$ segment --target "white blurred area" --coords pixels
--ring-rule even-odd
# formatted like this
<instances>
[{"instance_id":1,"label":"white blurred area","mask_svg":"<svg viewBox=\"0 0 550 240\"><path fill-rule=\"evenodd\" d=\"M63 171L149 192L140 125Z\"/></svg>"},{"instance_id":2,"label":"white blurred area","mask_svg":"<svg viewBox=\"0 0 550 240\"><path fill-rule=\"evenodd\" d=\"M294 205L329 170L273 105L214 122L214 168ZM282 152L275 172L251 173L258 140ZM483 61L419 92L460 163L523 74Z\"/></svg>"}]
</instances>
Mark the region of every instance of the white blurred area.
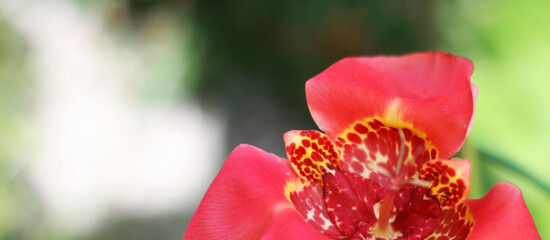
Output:
<instances>
[{"instance_id":1,"label":"white blurred area","mask_svg":"<svg viewBox=\"0 0 550 240\"><path fill-rule=\"evenodd\" d=\"M168 35L167 40L140 43L117 40L107 31L100 14L93 11L83 11L76 1L50 0L0 0L0 14L21 36L29 47L35 93L32 105L30 124L32 143L21 155L21 171L17 177L26 177L38 193L45 223L52 227L79 234L84 234L101 225L102 221L117 214L152 215L187 209L194 210L207 187L200 183L210 182L215 172L216 160L222 158L219 146L223 145L224 122L202 109L191 100L177 100L169 96L150 99L143 96L148 87L160 81L161 87L170 93L178 79L155 79L150 77L150 65L157 60L161 61L165 50L163 46L177 41ZM185 65L180 72L160 76L175 78L185 76ZM159 30L158 34L164 34L170 30Z\"/></svg>"}]
</instances>

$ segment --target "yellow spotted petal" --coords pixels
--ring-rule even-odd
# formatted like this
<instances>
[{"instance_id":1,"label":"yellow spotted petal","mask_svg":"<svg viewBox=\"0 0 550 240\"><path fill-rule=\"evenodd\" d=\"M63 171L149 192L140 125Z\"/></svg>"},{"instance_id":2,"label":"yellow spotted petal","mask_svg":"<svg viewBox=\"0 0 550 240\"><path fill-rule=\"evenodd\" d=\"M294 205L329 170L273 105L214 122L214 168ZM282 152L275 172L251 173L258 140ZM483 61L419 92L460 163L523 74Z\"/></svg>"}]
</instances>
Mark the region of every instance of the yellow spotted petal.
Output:
<instances>
[{"instance_id":1,"label":"yellow spotted petal","mask_svg":"<svg viewBox=\"0 0 550 240\"><path fill-rule=\"evenodd\" d=\"M451 208L465 200L468 196L470 191L470 169L471 167L469 161L465 160L460 160L435 160L426 162L421 169L421 179L431 181L431 186L429 192L430 195L435 196L438 200L442 209L446 209Z\"/></svg>"},{"instance_id":2,"label":"yellow spotted petal","mask_svg":"<svg viewBox=\"0 0 550 240\"><path fill-rule=\"evenodd\" d=\"M338 154L335 149L333 143L324 134L317 131L309 130L296 130L285 133L284 138L286 151L290 164L300 178L310 181L318 183L322 185L323 181L322 177L325 173L334 171L338 165Z\"/></svg>"}]
</instances>

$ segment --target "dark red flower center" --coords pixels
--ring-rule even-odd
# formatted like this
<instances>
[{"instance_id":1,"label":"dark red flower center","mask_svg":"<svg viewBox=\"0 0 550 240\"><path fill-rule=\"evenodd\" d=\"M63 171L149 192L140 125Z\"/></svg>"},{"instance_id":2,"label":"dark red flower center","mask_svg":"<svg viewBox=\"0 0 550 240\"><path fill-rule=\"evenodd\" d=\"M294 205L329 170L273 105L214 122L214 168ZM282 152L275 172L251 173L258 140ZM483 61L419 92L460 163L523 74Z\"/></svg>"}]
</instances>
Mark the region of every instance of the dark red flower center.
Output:
<instances>
[{"instance_id":1,"label":"dark red flower center","mask_svg":"<svg viewBox=\"0 0 550 240\"><path fill-rule=\"evenodd\" d=\"M400 237L404 239L422 239L431 234L442 218L442 212L436 199L426 197L427 188L413 185L404 185L396 189L386 189L370 180L354 174L338 171L335 175L327 174L325 178L324 199L328 213L332 221L345 236L352 239L368 239L374 236L389 238Z\"/></svg>"},{"instance_id":2,"label":"dark red flower center","mask_svg":"<svg viewBox=\"0 0 550 240\"><path fill-rule=\"evenodd\" d=\"M288 198L307 221L326 236L336 239L465 239L469 233L473 223L465 207L459 203L467 196L467 190L463 178L457 170L454 162L436 160L437 150L423 134L404 127L398 128L390 127L375 119L371 119L356 123L347 131L339 135L334 143L324 134L314 131L298 131L290 132L285 135L286 149L291 165L302 180L298 183L292 183L286 190ZM466 229L461 231L455 229Z\"/></svg>"}]
</instances>

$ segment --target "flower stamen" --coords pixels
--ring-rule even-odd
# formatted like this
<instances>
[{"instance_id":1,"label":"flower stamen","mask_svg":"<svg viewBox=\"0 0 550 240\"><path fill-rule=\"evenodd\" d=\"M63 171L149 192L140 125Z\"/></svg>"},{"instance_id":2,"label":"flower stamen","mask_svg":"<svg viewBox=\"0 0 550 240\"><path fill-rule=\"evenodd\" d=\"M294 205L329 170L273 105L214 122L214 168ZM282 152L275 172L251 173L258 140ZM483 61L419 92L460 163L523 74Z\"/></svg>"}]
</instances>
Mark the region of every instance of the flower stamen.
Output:
<instances>
[{"instance_id":1,"label":"flower stamen","mask_svg":"<svg viewBox=\"0 0 550 240\"><path fill-rule=\"evenodd\" d=\"M397 193L397 191L393 190L389 191L388 191L384 197L384 199L380 208L378 223L374 229L374 233L377 237L388 238L392 235L392 232L390 228L389 220L394 207L394 200Z\"/></svg>"},{"instance_id":2,"label":"flower stamen","mask_svg":"<svg viewBox=\"0 0 550 240\"><path fill-rule=\"evenodd\" d=\"M400 173L401 167L403 163L405 151L405 147L406 143L404 134L402 129L400 128L399 127L398 131L400 139L400 147L397 164L396 167L395 175L397 175Z\"/></svg>"}]
</instances>

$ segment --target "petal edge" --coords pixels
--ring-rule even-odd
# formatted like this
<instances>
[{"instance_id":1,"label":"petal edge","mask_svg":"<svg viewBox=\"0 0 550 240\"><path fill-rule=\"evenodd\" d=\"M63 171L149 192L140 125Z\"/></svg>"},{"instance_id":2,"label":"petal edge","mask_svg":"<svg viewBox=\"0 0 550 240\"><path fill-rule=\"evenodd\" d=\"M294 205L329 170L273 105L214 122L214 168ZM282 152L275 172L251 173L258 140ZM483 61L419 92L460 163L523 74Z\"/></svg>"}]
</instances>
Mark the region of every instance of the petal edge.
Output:
<instances>
[{"instance_id":1,"label":"petal edge","mask_svg":"<svg viewBox=\"0 0 550 240\"><path fill-rule=\"evenodd\" d=\"M462 144L471 126L476 96L474 86L469 80L474 67L470 60L441 52L412 53L401 57L391 56L383 56L346 58L337 62L321 73L309 80L306 84L306 96L309 108L316 123L331 139L335 139L340 133L354 122L371 117L378 117L388 123L396 123L403 122L412 124L414 128L426 133L440 152L440 158L448 159L456 153Z\"/></svg>"},{"instance_id":2,"label":"petal edge","mask_svg":"<svg viewBox=\"0 0 550 240\"><path fill-rule=\"evenodd\" d=\"M294 173L286 160L249 145L239 145L229 156L205 195L198 209L190 222L183 239L274 239L276 235L288 237L288 239L322 239L323 236L306 223L290 202L286 198L284 194L284 187L287 182L298 178ZM292 223L293 226L282 226L281 223L288 224ZM291 229L295 232L285 232Z\"/></svg>"},{"instance_id":3,"label":"petal edge","mask_svg":"<svg viewBox=\"0 0 550 240\"><path fill-rule=\"evenodd\" d=\"M491 239L541 239L538 233L532 218L523 199L520 189L511 183L503 182L499 182L491 189L487 195L480 199L468 199L466 202L475 220L470 239L474 240Z\"/></svg>"}]
</instances>

